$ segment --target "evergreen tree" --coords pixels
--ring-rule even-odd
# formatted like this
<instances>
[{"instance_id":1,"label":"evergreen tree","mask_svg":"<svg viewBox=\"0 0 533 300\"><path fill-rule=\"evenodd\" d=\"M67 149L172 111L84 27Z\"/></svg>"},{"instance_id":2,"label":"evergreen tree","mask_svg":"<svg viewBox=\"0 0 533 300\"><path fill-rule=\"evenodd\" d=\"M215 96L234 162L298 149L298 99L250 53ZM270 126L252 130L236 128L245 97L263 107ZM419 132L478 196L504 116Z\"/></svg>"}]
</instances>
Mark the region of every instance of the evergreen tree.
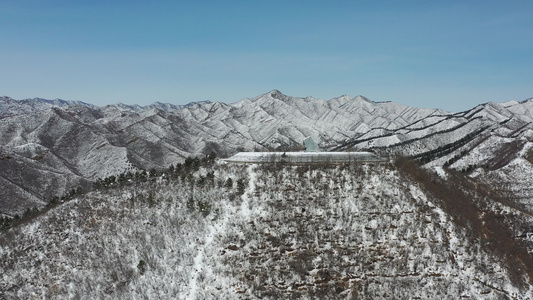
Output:
<instances>
[{"instance_id":1,"label":"evergreen tree","mask_svg":"<svg viewBox=\"0 0 533 300\"><path fill-rule=\"evenodd\" d=\"M224 186L225 187L229 189L233 188L233 182L232 178L228 178L225 183Z\"/></svg>"}]
</instances>

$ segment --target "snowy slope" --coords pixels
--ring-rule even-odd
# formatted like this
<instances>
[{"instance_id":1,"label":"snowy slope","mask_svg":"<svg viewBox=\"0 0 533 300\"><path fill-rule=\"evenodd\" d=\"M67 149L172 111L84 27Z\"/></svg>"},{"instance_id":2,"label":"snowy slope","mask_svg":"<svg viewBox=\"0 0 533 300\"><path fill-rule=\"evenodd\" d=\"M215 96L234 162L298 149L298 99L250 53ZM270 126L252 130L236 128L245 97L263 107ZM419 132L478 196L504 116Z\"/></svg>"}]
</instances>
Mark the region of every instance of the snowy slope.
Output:
<instances>
[{"instance_id":1,"label":"snowy slope","mask_svg":"<svg viewBox=\"0 0 533 300\"><path fill-rule=\"evenodd\" d=\"M491 241L457 219L444 200L424 188L429 182L417 182L404 170L385 164L330 168L316 168L228 165L202 168L192 173L169 173L156 180L96 191L68 202L0 236L0 295L6 298L101 299L423 299L531 299L531 279L493 250ZM530 218L490 199L486 199L478 208L492 209L504 218L514 214L521 218Z\"/></svg>"},{"instance_id":2,"label":"snowy slope","mask_svg":"<svg viewBox=\"0 0 533 300\"><path fill-rule=\"evenodd\" d=\"M486 160L496 155L483 143L497 137L514 140L519 139L533 140L533 101L494 103L485 103L465 112L453 113L440 110L415 108L391 102L374 102L362 96L343 96L329 100L286 96L277 90L230 104L205 101L181 106L159 103L147 106L118 104L96 107L82 103L53 100L31 99L19 101L4 97L0 101L0 151L0 178L3 194L0 198L0 212L9 215L20 214L28 208L38 207L72 188L89 188L91 181L129 170L146 169L162 169L191 155L204 155L213 151L224 158L240 151L282 151L301 150L303 138L311 135L323 150L346 151L371 150L386 156L403 155L412 156L429 166L449 164L452 168L460 170L476 163L460 159L470 153L482 152ZM30 173L39 174L35 180L25 180Z\"/></svg>"}]
</instances>

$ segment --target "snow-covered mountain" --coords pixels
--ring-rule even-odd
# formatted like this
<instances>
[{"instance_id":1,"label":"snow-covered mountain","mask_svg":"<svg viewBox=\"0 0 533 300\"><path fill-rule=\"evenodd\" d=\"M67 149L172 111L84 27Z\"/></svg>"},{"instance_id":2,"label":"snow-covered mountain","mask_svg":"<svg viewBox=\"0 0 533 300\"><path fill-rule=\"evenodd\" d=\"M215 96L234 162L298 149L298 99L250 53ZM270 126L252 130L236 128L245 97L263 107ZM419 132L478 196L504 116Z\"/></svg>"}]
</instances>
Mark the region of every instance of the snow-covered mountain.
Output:
<instances>
[{"instance_id":1,"label":"snow-covered mountain","mask_svg":"<svg viewBox=\"0 0 533 300\"><path fill-rule=\"evenodd\" d=\"M21 213L28 208L40 207L55 196L62 196L73 188L89 189L91 181L130 170L143 169L162 169L187 157L216 152L219 156L226 157L240 150L280 150L301 149L301 140L310 135L324 150L372 150L385 155L403 154L415 157L434 166L450 165L453 169L466 169L470 165L482 166L495 163L492 159L507 144L514 141L520 146L517 154L528 154L533 114L533 101L482 104L466 112L452 113L436 109L419 109L391 102L374 102L362 97L343 96L329 100L293 97L274 91L230 104L204 101L182 106L158 103L145 107L120 104L97 107L78 102L46 101L38 99L18 101L3 97L2 107L8 107L0 120L0 210L5 214ZM476 151L483 151L486 162L477 161ZM57 102L57 106L45 107Z\"/></svg>"},{"instance_id":2,"label":"snow-covered mountain","mask_svg":"<svg viewBox=\"0 0 533 300\"><path fill-rule=\"evenodd\" d=\"M23 114L27 114L48 109L55 107L63 107L73 105L79 105L96 108L96 106L80 101L75 101L58 99L50 100L39 98L28 99L20 100L16 100L9 97L4 96L0 98L0 118L8 116L18 115Z\"/></svg>"},{"instance_id":3,"label":"snow-covered mountain","mask_svg":"<svg viewBox=\"0 0 533 300\"><path fill-rule=\"evenodd\" d=\"M521 237L529 236L532 217L502 203L494 195L481 198L471 197L475 193L489 193L490 189L471 189L459 174L445 181L411 165L399 163L324 168L268 166L220 165L202 167L195 171L182 166L157 175L157 180L125 182L114 188L106 188L78 197L0 235L0 295L10 299L48 298L53 299L472 299L527 299L532 297L533 262L527 251L532 249L532 242Z\"/></svg>"},{"instance_id":4,"label":"snow-covered mountain","mask_svg":"<svg viewBox=\"0 0 533 300\"><path fill-rule=\"evenodd\" d=\"M120 104L99 107L77 102L0 99L0 217L27 214L17 226L0 232L0 298L119 299L169 298L190 299L527 299L533 298L533 100L481 104L465 112L454 113L436 109L420 109L389 102L380 103L361 97L343 96L329 100L286 96L277 90L230 104L204 101L182 106L158 103L146 107ZM241 150L286 151L302 149L301 142L309 135L326 151L372 151L388 159L388 163L330 166L235 165L189 158L214 152L223 158ZM65 203L46 204L56 197L64 197Z\"/></svg>"}]
</instances>

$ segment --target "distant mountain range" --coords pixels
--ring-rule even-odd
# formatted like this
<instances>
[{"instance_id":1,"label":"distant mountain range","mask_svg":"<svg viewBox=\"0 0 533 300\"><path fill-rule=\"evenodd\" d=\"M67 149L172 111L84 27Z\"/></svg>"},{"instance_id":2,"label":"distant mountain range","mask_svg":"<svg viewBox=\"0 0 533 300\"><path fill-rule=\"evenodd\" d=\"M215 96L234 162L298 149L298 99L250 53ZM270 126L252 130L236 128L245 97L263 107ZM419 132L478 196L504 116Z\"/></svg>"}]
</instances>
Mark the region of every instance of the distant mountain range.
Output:
<instances>
[{"instance_id":1,"label":"distant mountain range","mask_svg":"<svg viewBox=\"0 0 533 300\"><path fill-rule=\"evenodd\" d=\"M465 112L453 113L438 109L415 108L391 102L374 102L362 96L346 96L325 100L309 97L303 98L287 96L277 90L230 104L205 101L182 106L160 103L145 106L118 104L100 107L78 101L34 99L16 100L6 97L0 98L0 211L7 216L22 212L28 208L44 206L52 197L62 195L72 188L90 189L91 181L111 175L139 169L161 169L182 161L188 156L205 155L213 151L223 158L239 151L298 150L304 137L311 136L324 151L369 150L385 156L400 155L412 156L428 167L446 167L471 172L473 177L488 182L505 183L505 187L516 191L516 198L519 203L527 204L532 191L529 177L533 155L530 150L533 137L533 100L481 104ZM517 182L504 172L514 172L524 180Z\"/></svg>"},{"instance_id":2,"label":"distant mountain range","mask_svg":"<svg viewBox=\"0 0 533 300\"><path fill-rule=\"evenodd\" d=\"M415 108L391 102L374 102L362 96L343 96L329 100L291 97L276 90L234 103L198 102L183 106L159 103L143 107L120 104L99 107L85 103L57 100L0 98L0 286L0 299L56 298L125 299L487 299L532 299L533 287L533 100L481 104L463 112ZM372 151L386 160L345 165L235 164L205 156L213 152L225 158L239 151L300 151L307 136L311 136L324 151ZM64 203L53 202L39 212L50 200L66 195ZM192 159L187 156L201 156L207 159Z\"/></svg>"}]
</instances>

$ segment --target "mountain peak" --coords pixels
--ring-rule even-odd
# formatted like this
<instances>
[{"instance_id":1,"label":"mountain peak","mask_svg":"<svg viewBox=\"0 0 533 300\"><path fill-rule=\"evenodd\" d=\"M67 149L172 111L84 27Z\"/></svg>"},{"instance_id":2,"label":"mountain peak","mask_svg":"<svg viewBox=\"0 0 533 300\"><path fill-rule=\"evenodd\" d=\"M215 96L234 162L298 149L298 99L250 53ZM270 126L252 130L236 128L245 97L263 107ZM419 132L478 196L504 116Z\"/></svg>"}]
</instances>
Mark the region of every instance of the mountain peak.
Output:
<instances>
[{"instance_id":1,"label":"mountain peak","mask_svg":"<svg viewBox=\"0 0 533 300\"><path fill-rule=\"evenodd\" d=\"M253 98L247 98L248 101L253 101L251 102L259 101L263 101L273 99L282 101L286 101L291 98L291 97L284 94L280 91L276 89L275 89L265 93ZM242 99L245 100L247 99Z\"/></svg>"},{"instance_id":2,"label":"mountain peak","mask_svg":"<svg viewBox=\"0 0 533 300\"><path fill-rule=\"evenodd\" d=\"M268 93L269 96L275 99L282 100L286 99L288 96L285 95L280 91L276 89L274 89Z\"/></svg>"},{"instance_id":3,"label":"mountain peak","mask_svg":"<svg viewBox=\"0 0 533 300\"><path fill-rule=\"evenodd\" d=\"M364 96L360 95L358 95L353 99L355 100L364 101L372 103L376 103L375 102L369 99Z\"/></svg>"}]
</instances>

